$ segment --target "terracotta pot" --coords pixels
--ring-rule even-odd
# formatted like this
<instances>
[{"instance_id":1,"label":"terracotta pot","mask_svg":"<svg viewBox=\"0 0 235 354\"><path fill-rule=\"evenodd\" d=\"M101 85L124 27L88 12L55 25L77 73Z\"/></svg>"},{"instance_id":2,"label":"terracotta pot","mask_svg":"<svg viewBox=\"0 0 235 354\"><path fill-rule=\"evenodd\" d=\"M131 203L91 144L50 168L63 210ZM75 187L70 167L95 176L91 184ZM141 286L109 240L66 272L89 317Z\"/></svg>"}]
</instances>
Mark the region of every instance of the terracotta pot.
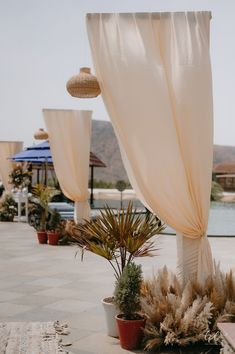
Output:
<instances>
[{"instance_id":1,"label":"terracotta pot","mask_svg":"<svg viewBox=\"0 0 235 354\"><path fill-rule=\"evenodd\" d=\"M55 232L47 232L48 241L49 245L57 245L58 243L59 237L59 233Z\"/></svg>"},{"instance_id":2,"label":"terracotta pot","mask_svg":"<svg viewBox=\"0 0 235 354\"><path fill-rule=\"evenodd\" d=\"M102 301L103 309L104 307L105 317L106 321L107 335L113 337L118 338L118 332L117 323L115 317L119 312L114 303L112 297L107 297L109 298L104 298Z\"/></svg>"},{"instance_id":3,"label":"terracotta pot","mask_svg":"<svg viewBox=\"0 0 235 354\"><path fill-rule=\"evenodd\" d=\"M143 329L145 326L146 319L140 316L139 317L141 318L134 320L127 320L123 319L123 316L124 315L120 314L115 317L117 322L121 347L124 349L130 350L137 349L140 347L142 338L143 338Z\"/></svg>"},{"instance_id":4,"label":"terracotta pot","mask_svg":"<svg viewBox=\"0 0 235 354\"><path fill-rule=\"evenodd\" d=\"M47 233L44 231L38 231L37 234L39 243L42 244L46 244L47 242Z\"/></svg>"}]
</instances>

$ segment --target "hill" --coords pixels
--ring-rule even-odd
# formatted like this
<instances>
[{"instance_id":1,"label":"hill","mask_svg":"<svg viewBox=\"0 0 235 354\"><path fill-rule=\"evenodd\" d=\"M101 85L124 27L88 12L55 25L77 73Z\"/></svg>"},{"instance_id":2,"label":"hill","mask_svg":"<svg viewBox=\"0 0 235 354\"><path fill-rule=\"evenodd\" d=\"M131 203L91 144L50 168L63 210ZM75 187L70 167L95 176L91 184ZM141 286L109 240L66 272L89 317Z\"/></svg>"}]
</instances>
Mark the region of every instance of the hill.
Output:
<instances>
[{"instance_id":1,"label":"hill","mask_svg":"<svg viewBox=\"0 0 235 354\"><path fill-rule=\"evenodd\" d=\"M92 123L91 151L95 153L106 165L106 168L94 168L94 178L97 180L102 180L106 182L110 182L114 183L118 180L124 180L128 182L128 178L123 165L121 157L120 151L116 137L111 123L107 121L103 121L93 120Z\"/></svg>"},{"instance_id":2,"label":"hill","mask_svg":"<svg viewBox=\"0 0 235 354\"><path fill-rule=\"evenodd\" d=\"M213 161L214 165L220 163L224 161L235 161L235 146L230 146L214 145L214 152Z\"/></svg>"},{"instance_id":3,"label":"hill","mask_svg":"<svg viewBox=\"0 0 235 354\"><path fill-rule=\"evenodd\" d=\"M124 180L128 182L128 178L123 165L117 139L114 132L112 125L109 121L104 121L92 120L92 129L91 150L106 164L107 168L95 168L94 173L94 178L97 180L102 180L106 182L110 182L114 183L118 180ZM213 159L214 165L223 161L235 161L235 146L230 146L214 145L214 154Z\"/></svg>"}]
</instances>

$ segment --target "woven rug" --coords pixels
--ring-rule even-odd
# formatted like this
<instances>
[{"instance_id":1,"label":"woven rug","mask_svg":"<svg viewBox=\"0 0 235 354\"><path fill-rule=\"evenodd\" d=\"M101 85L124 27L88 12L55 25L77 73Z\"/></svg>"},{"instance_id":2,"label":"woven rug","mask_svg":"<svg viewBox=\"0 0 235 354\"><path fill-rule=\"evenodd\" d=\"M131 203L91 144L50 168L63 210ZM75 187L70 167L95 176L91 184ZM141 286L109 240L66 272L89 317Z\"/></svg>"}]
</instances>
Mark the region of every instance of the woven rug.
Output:
<instances>
[{"instance_id":1,"label":"woven rug","mask_svg":"<svg viewBox=\"0 0 235 354\"><path fill-rule=\"evenodd\" d=\"M55 322L0 322L0 353L4 354L65 354L70 353L64 347L69 345L72 343L66 343L64 345L60 336L60 335L64 335L69 334L68 327L66 324L61 324L57 321Z\"/></svg>"}]
</instances>

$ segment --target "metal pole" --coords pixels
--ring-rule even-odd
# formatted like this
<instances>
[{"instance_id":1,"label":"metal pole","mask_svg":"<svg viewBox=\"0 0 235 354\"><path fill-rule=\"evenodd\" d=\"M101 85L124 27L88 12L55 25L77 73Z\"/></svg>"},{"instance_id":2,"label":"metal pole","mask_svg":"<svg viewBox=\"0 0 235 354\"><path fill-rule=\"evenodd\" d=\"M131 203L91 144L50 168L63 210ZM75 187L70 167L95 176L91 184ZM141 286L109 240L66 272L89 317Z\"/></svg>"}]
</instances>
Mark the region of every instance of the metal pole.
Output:
<instances>
[{"instance_id":1,"label":"metal pole","mask_svg":"<svg viewBox=\"0 0 235 354\"><path fill-rule=\"evenodd\" d=\"M45 159L45 179L44 183L47 187L47 178L48 170L47 157Z\"/></svg>"},{"instance_id":2,"label":"metal pole","mask_svg":"<svg viewBox=\"0 0 235 354\"><path fill-rule=\"evenodd\" d=\"M41 183L40 182L40 170L41 169L37 168L37 184Z\"/></svg>"},{"instance_id":3,"label":"metal pole","mask_svg":"<svg viewBox=\"0 0 235 354\"><path fill-rule=\"evenodd\" d=\"M90 195L90 206L93 207L94 205L94 198L93 194L94 178L94 167L92 164L91 169L91 173L90 186L91 190Z\"/></svg>"}]
</instances>

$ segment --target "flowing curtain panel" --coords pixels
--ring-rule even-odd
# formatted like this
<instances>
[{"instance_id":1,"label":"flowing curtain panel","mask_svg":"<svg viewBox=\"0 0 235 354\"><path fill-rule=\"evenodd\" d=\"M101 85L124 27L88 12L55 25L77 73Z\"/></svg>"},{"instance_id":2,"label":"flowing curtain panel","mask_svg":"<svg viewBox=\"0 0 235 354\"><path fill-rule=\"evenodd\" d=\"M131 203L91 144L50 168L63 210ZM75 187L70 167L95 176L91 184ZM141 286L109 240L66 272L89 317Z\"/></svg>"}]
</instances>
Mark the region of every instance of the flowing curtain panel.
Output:
<instances>
[{"instance_id":1,"label":"flowing curtain panel","mask_svg":"<svg viewBox=\"0 0 235 354\"><path fill-rule=\"evenodd\" d=\"M0 141L0 176L3 183L4 187L7 191L12 191L10 190L14 187L9 183L9 175L11 172L13 168L13 163L10 159L13 155L19 152L23 149L23 142L17 141Z\"/></svg>"},{"instance_id":2,"label":"flowing curtain panel","mask_svg":"<svg viewBox=\"0 0 235 354\"><path fill-rule=\"evenodd\" d=\"M75 202L75 206L74 219L76 223L85 219L89 219L90 215L90 207L88 201L89 194L88 189L89 165L90 148L91 128L91 121L92 111L44 109L43 112L46 126L49 136L50 145L55 171L62 190L65 195L66 196Z\"/></svg>"},{"instance_id":3,"label":"flowing curtain panel","mask_svg":"<svg viewBox=\"0 0 235 354\"><path fill-rule=\"evenodd\" d=\"M120 144L124 163L131 182L142 202L177 231L178 265L178 273L185 282L191 275L197 275L199 282L213 272L213 265L210 247L206 234L208 221L212 172L213 133L212 90L210 58L209 53L210 12L182 12L178 13L149 13L87 14L87 29L97 76L101 89L103 99L111 119Z\"/></svg>"}]
</instances>

